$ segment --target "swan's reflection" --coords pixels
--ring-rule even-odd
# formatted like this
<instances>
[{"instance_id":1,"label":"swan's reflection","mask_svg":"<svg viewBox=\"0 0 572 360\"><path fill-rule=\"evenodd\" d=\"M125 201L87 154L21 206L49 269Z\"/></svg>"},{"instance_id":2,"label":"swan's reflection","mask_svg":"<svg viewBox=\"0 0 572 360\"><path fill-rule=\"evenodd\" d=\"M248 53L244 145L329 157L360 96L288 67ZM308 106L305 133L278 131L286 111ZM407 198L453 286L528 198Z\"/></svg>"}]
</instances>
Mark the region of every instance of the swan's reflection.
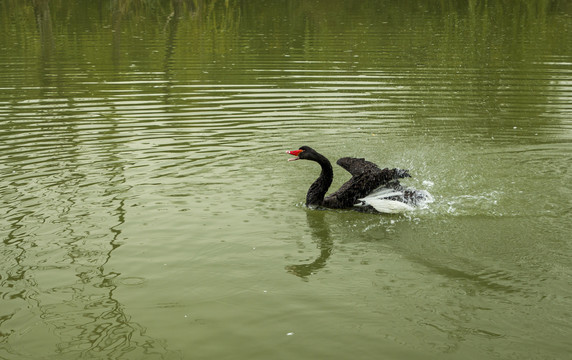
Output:
<instances>
[{"instance_id":1,"label":"swan's reflection","mask_svg":"<svg viewBox=\"0 0 572 360\"><path fill-rule=\"evenodd\" d=\"M306 280L308 276L313 274L324 267L333 250L333 242L330 235L330 230L325 218L327 211L317 210L312 210L308 209L306 212L308 225L311 230L312 238L315 241L320 252L318 257L313 261L309 263L290 265L286 267L287 271Z\"/></svg>"}]
</instances>

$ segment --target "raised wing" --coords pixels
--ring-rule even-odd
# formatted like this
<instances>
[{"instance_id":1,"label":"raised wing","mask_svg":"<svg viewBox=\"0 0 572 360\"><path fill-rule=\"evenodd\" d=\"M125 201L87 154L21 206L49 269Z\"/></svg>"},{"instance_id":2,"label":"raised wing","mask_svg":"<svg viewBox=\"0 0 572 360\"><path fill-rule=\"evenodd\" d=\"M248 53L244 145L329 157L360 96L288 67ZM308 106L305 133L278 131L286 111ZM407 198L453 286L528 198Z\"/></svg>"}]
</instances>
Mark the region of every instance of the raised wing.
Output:
<instances>
[{"instance_id":1,"label":"raised wing","mask_svg":"<svg viewBox=\"0 0 572 360\"><path fill-rule=\"evenodd\" d=\"M359 199L363 198L379 187L384 186L398 190L402 189L397 179L410 176L407 170L397 169L380 169L377 165L362 158L357 158L345 157L338 160L336 163L352 174L352 178L341 186L337 191L331 194L324 199L324 205L333 208L345 208L350 207L357 203Z\"/></svg>"},{"instance_id":2,"label":"raised wing","mask_svg":"<svg viewBox=\"0 0 572 360\"><path fill-rule=\"evenodd\" d=\"M408 170L395 168L391 169L386 168L382 170L377 165L362 158L343 157L337 160L337 164L343 168L347 171L353 176L360 175L367 172L367 173L386 172L386 176L394 179L410 177Z\"/></svg>"},{"instance_id":3,"label":"raised wing","mask_svg":"<svg viewBox=\"0 0 572 360\"><path fill-rule=\"evenodd\" d=\"M377 165L362 158L343 157L337 160L337 164L354 176L360 175L366 172L377 172L381 171Z\"/></svg>"}]
</instances>

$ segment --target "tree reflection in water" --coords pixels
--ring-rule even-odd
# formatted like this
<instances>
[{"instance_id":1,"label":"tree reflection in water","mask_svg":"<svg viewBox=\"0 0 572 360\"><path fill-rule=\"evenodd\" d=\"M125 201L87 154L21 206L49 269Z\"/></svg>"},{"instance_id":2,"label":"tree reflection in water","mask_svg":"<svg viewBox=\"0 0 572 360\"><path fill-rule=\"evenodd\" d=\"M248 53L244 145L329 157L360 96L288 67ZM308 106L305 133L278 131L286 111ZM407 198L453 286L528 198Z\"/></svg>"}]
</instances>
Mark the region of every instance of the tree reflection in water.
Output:
<instances>
[{"instance_id":1,"label":"tree reflection in water","mask_svg":"<svg viewBox=\"0 0 572 360\"><path fill-rule=\"evenodd\" d=\"M145 328L127 314L124 307L114 294L121 284L117 281L120 273L105 270L114 251L121 246L122 238L121 232L126 216L125 192L130 190L124 175L125 161L118 155L122 152L114 142L106 142L105 138L91 139L73 126L62 129L55 125L41 130L43 135L62 142L55 145L46 142L46 149L66 145L66 154L55 152L28 178L5 188L3 194L10 197L10 204L6 210L7 235L4 239L3 268L0 273L0 293L2 297L2 312L0 316L0 356L34 358L47 356L36 352L45 343L54 341L56 350L61 358L121 358L127 355L131 358L150 357L177 359L181 354L170 352L162 341L146 335ZM48 0L31 0L38 30L44 66L53 60L56 50ZM98 145L83 144L84 140L94 140ZM117 129L112 127L106 136L113 136ZM50 82L49 75L42 72L45 82ZM19 168L17 158L12 166ZM47 167L58 171L43 171ZM23 342L31 345L22 347Z\"/></svg>"}]
</instances>

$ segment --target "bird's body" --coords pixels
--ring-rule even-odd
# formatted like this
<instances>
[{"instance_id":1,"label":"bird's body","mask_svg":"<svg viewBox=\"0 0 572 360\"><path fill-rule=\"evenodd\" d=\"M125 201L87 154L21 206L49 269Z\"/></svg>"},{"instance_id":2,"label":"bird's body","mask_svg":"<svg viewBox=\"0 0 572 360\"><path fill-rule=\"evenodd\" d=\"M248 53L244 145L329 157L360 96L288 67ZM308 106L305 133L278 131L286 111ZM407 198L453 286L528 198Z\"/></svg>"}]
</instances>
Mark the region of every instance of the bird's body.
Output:
<instances>
[{"instance_id":1,"label":"bird's body","mask_svg":"<svg viewBox=\"0 0 572 360\"><path fill-rule=\"evenodd\" d=\"M331 164L327 158L308 146L304 146L297 150L287 152L296 156L293 160L304 159L317 162L321 167L320 175L309 188L306 198L306 205L310 207L324 207L338 209L353 208L357 210L390 213L412 210L419 200L425 199L430 195L426 192L403 188L399 182L399 178L410 177L407 170L386 168L380 169L377 165L362 158L343 157L336 162L353 176L336 191L327 196L325 195L333 180L333 170Z\"/></svg>"}]
</instances>

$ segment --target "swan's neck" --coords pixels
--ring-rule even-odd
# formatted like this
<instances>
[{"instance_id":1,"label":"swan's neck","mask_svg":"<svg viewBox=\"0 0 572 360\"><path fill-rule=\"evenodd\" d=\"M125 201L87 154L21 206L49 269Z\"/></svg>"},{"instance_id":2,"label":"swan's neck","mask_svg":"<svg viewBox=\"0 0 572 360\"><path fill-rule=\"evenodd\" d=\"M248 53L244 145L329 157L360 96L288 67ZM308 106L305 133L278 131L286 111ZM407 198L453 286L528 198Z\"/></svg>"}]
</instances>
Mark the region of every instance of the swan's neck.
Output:
<instances>
[{"instance_id":1,"label":"swan's neck","mask_svg":"<svg viewBox=\"0 0 572 360\"><path fill-rule=\"evenodd\" d=\"M318 162L321 167L321 171L320 175L314 183L310 187L307 193L306 200L306 206L318 206L322 205L325 195L331 184L333 179L333 172L331 164L327 158L321 155L319 155L314 161Z\"/></svg>"}]
</instances>

